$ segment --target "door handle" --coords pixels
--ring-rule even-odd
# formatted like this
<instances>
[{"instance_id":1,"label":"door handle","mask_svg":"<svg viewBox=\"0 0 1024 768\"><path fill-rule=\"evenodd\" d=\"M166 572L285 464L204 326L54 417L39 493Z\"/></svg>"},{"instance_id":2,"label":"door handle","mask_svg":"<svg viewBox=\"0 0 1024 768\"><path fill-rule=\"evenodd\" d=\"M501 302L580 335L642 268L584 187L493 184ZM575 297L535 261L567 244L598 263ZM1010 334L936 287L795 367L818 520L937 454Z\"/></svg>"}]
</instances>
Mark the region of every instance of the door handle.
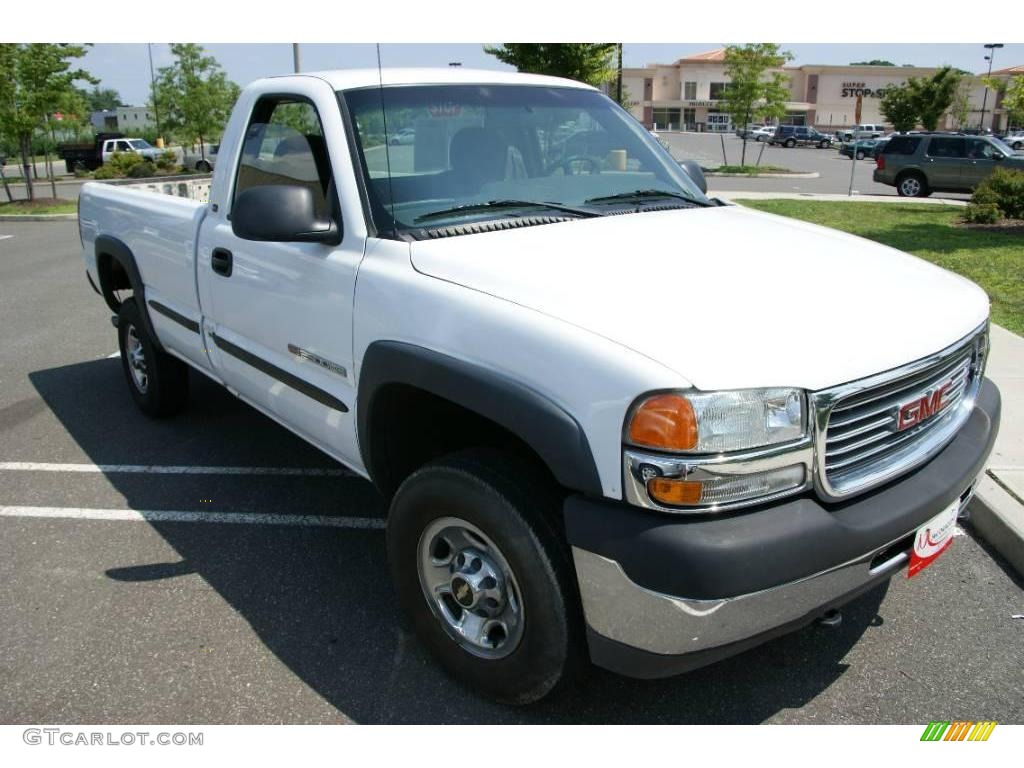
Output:
<instances>
[{"instance_id":1,"label":"door handle","mask_svg":"<svg viewBox=\"0 0 1024 768\"><path fill-rule=\"evenodd\" d=\"M222 248L214 248L211 254L211 268L217 273L228 278L232 274L233 262L233 257L231 252Z\"/></svg>"}]
</instances>

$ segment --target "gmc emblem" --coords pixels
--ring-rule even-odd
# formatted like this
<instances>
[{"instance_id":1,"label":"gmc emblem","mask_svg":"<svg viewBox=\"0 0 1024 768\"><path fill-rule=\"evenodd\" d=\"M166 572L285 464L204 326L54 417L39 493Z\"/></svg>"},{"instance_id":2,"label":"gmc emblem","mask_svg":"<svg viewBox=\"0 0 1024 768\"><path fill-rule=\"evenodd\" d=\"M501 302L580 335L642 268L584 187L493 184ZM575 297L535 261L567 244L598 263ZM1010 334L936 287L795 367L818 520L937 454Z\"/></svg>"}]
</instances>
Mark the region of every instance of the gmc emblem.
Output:
<instances>
[{"instance_id":1,"label":"gmc emblem","mask_svg":"<svg viewBox=\"0 0 1024 768\"><path fill-rule=\"evenodd\" d=\"M947 382L941 386L928 392L921 397L899 406L896 431L901 431L914 426L930 418L942 410L945 405L944 400L945 395L953 382Z\"/></svg>"}]
</instances>

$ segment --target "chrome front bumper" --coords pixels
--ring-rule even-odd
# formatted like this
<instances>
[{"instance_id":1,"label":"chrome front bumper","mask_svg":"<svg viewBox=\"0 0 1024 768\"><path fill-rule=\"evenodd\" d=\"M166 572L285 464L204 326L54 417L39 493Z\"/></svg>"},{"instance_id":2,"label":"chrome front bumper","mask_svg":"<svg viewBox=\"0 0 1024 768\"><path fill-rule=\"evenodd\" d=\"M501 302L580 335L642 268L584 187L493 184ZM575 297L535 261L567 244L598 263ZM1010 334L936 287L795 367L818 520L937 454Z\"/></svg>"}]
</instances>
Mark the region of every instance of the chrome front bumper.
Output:
<instances>
[{"instance_id":1,"label":"chrome front bumper","mask_svg":"<svg viewBox=\"0 0 1024 768\"><path fill-rule=\"evenodd\" d=\"M650 678L669 675L708 664L806 624L900 571L908 561L915 531L954 502L965 507L998 433L1001 405L998 389L985 379L968 418L954 438L928 462L894 482L842 503L824 504L809 493L740 512L698 516L669 515L624 504L576 496L567 498L563 512L587 625L591 656L596 664L627 675Z\"/></svg>"}]
</instances>

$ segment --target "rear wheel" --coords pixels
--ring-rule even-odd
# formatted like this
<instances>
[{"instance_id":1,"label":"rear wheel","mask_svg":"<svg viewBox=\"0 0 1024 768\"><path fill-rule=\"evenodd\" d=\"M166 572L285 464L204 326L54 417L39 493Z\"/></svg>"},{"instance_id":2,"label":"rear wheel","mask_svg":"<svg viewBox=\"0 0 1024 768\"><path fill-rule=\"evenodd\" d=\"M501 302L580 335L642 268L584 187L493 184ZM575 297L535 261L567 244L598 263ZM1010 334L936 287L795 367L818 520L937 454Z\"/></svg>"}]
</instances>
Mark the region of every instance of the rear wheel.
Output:
<instances>
[{"instance_id":1,"label":"rear wheel","mask_svg":"<svg viewBox=\"0 0 1024 768\"><path fill-rule=\"evenodd\" d=\"M212 171L212 166L207 160L201 160L196 163L196 169L198 172L207 173Z\"/></svg>"},{"instance_id":2,"label":"rear wheel","mask_svg":"<svg viewBox=\"0 0 1024 768\"><path fill-rule=\"evenodd\" d=\"M1024 142L1019 141L1015 141L1012 145L1013 150L1019 150L1023 148L1024 148Z\"/></svg>"},{"instance_id":3,"label":"rear wheel","mask_svg":"<svg viewBox=\"0 0 1024 768\"><path fill-rule=\"evenodd\" d=\"M507 703L524 704L538 700L572 677L583 664L583 636L581 611L568 549L552 521L558 513L559 498L542 472L511 455L489 450L472 450L441 458L419 469L402 484L393 500L388 518L387 539L389 562L400 601L420 640L450 675L468 687Z\"/></svg>"},{"instance_id":4,"label":"rear wheel","mask_svg":"<svg viewBox=\"0 0 1024 768\"><path fill-rule=\"evenodd\" d=\"M144 327L139 309L133 297L122 302L118 320L118 331L122 365L132 397L143 412L154 417L167 417L179 411L186 405L188 391L188 369L185 363L158 349Z\"/></svg>"},{"instance_id":5,"label":"rear wheel","mask_svg":"<svg viewBox=\"0 0 1024 768\"><path fill-rule=\"evenodd\" d=\"M925 178L921 175L917 173L908 173L897 179L897 191L900 196L915 197L927 197L930 193Z\"/></svg>"}]
</instances>

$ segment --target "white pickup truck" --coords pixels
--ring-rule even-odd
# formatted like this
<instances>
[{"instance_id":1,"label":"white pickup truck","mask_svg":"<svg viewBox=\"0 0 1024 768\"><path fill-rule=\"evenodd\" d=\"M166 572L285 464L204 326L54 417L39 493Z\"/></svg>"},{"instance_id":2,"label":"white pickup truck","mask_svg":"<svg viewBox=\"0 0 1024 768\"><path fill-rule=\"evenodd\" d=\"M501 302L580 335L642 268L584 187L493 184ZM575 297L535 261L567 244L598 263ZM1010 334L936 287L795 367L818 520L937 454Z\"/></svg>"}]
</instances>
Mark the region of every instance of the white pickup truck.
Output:
<instances>
[{"instance_id":1,"label":"white pickup truck","mask_svg":"<svg viewBox=\"0 0 1024 768\"><path fill-rule=\"evenodd\" d=\"M681 167L640 124L598 91L575 82L540 76L449 69L323 72L258 80L243 91L225 130L207 204L93 182L82 187L79 222L88 277L115 314L126 381L141 410L166 417L186 406L189 375L199 371L375 484L390 502L386 541L397 596L422 641L452 676L505 702L535 701L569 679L586 659L622 674L656 678L702 666L815 620L897 572L916 573L943 551L994 441L1001 407L997 389L983 377L990 303L977 285L909 255L853 236L723 203L706 195L703 175L692 163Z\"/></svg>"}]
</instances>

